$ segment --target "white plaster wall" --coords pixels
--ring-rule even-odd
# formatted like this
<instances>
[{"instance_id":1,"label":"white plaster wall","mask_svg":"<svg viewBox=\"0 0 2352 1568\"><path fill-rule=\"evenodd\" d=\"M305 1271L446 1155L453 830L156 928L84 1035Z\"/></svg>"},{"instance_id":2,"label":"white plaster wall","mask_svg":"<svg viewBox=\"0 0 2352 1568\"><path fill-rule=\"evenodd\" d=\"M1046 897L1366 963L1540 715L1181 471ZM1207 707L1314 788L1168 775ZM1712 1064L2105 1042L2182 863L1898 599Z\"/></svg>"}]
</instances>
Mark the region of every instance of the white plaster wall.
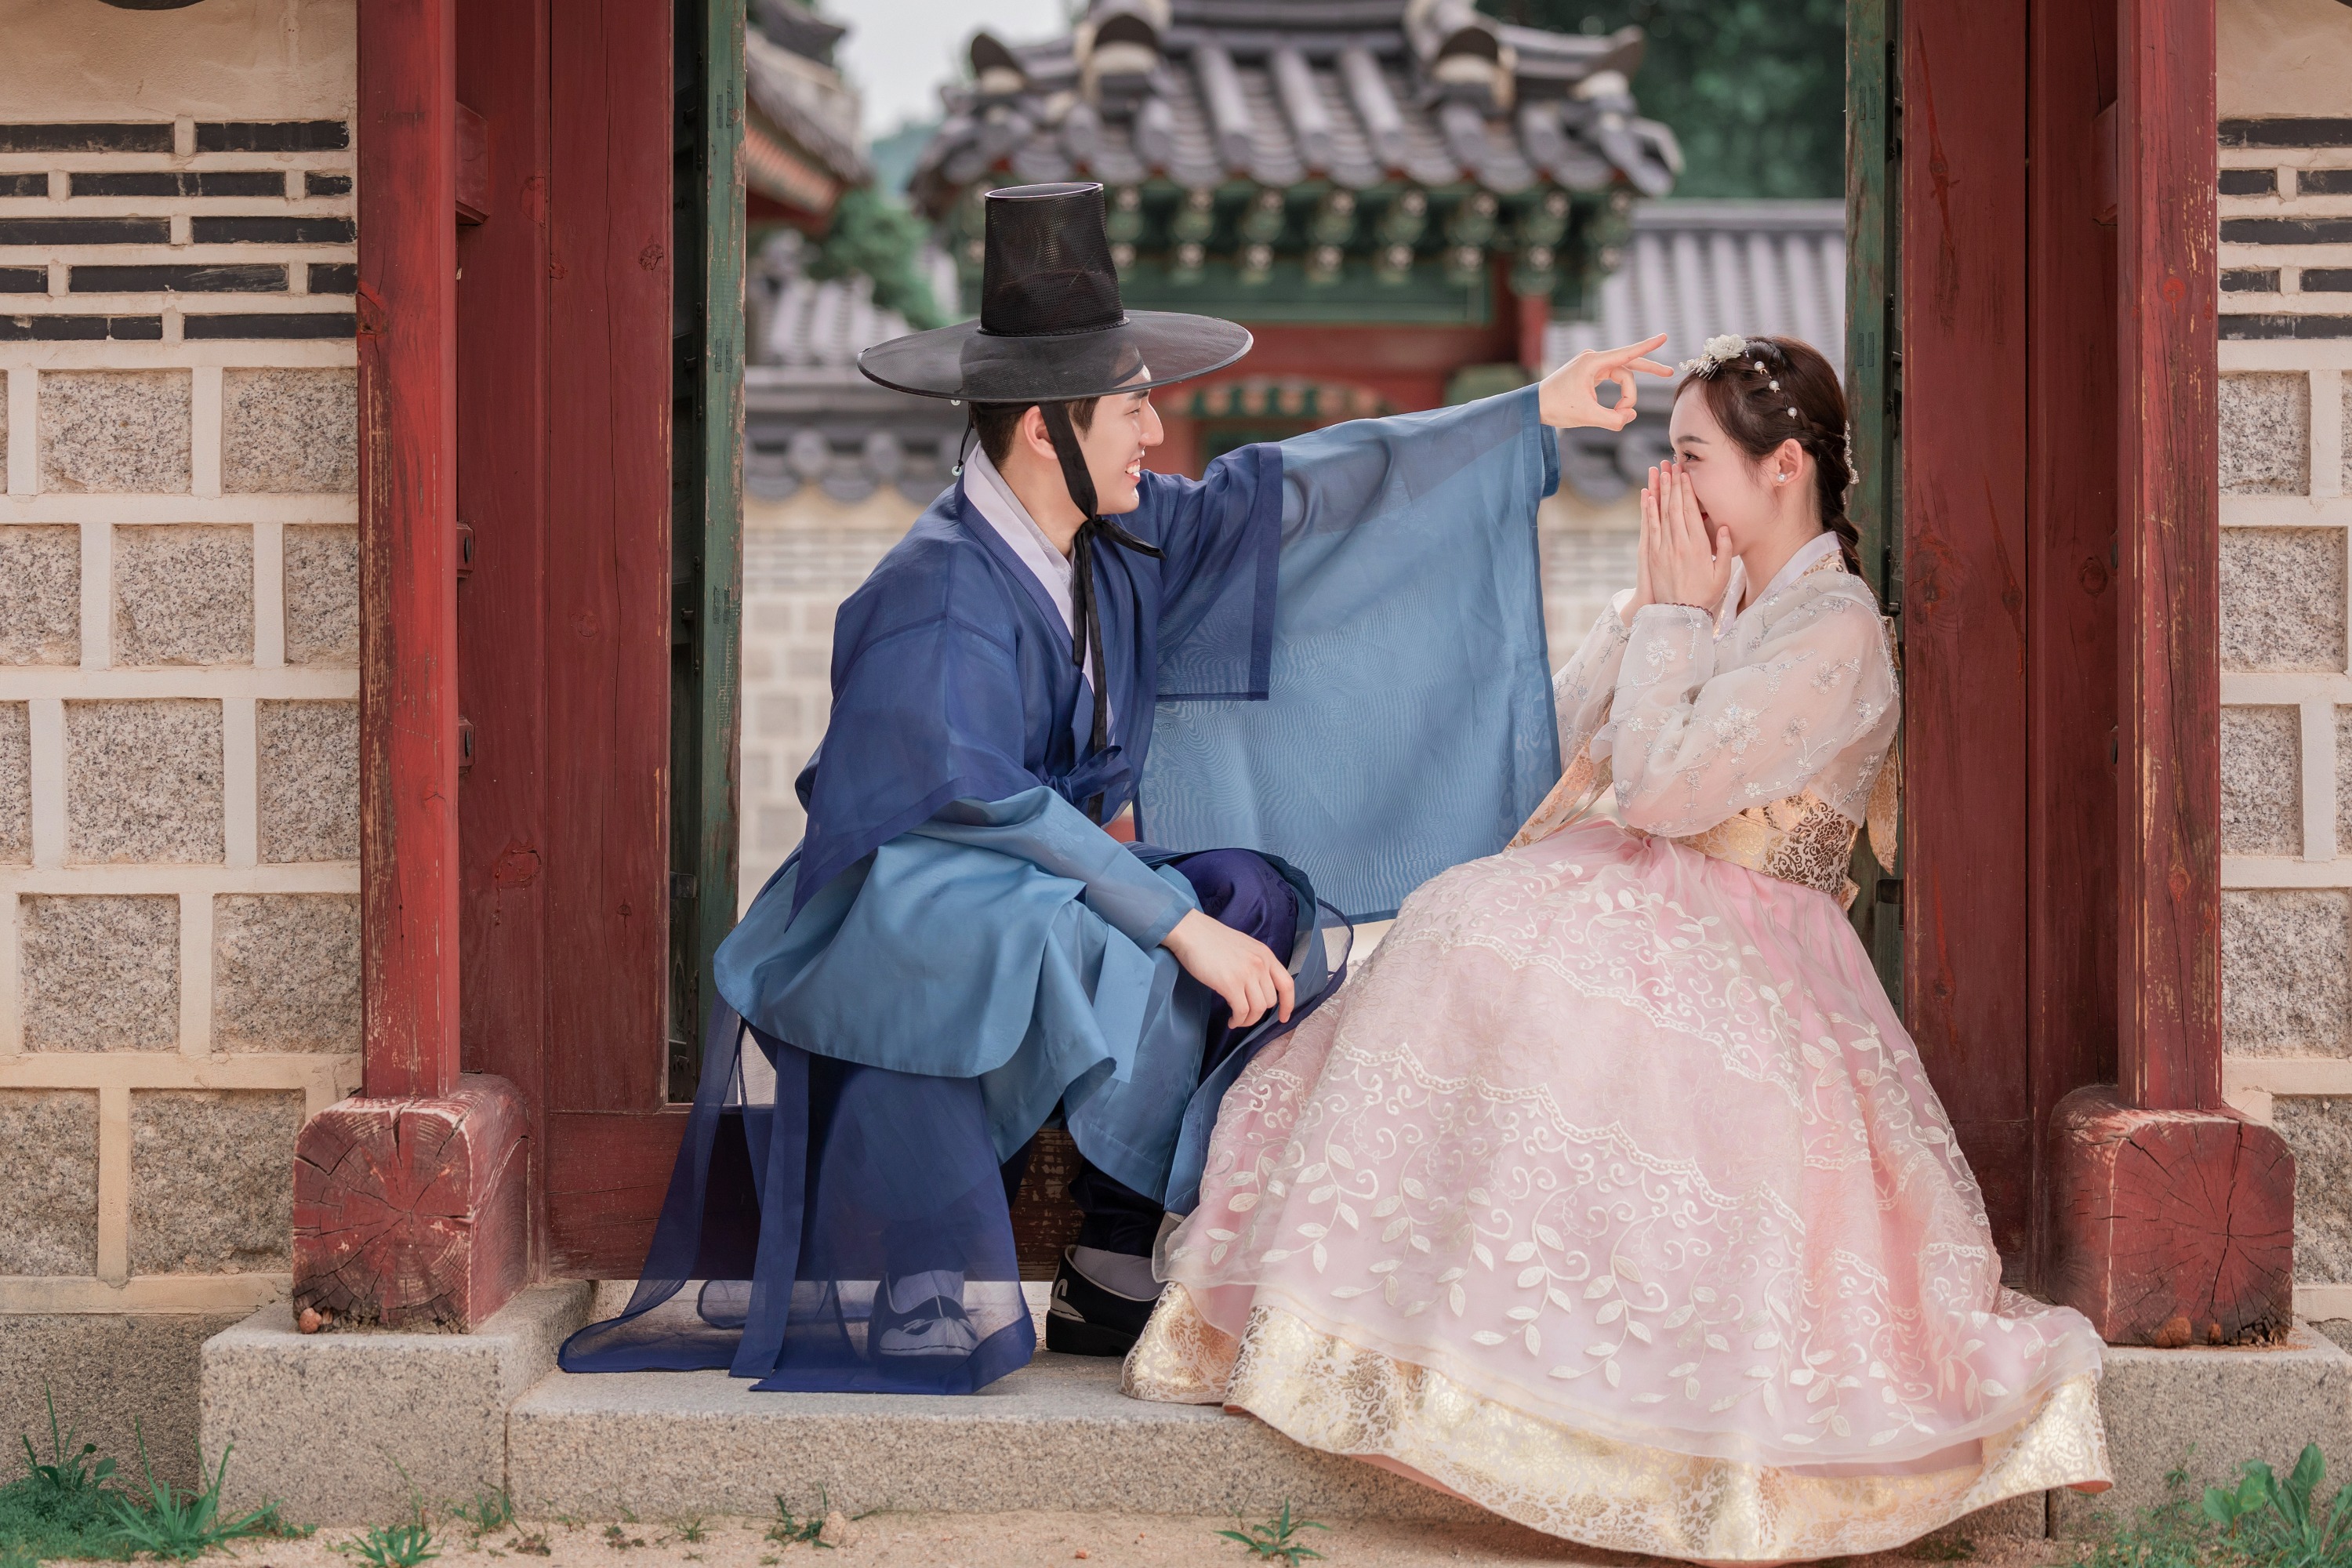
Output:
<instances>
[{"instance_id":1,"label":"white plaster wall","mask_svg":"<svg viewBox=\"0 0 2352 1568\"><path fill-rule=\"evenodd\" d=\"M14 121L194 118L276 121L339 118L350 113L355 96L356 0L212 0L171 11L126 11L95 0L0 0L0 117Z\"/></svg>"},{"instance_id":2,"label":"white plaster wall","mask_svg":"<svg viewBox=\"0 0 2352 1568\"><path fill-rule=\"evenodd\" d=\"M2344 116L2352 109L2352 8L2336 0L2217 0L2217 95L2220 116Z\"/></svg>"}]
</instances>

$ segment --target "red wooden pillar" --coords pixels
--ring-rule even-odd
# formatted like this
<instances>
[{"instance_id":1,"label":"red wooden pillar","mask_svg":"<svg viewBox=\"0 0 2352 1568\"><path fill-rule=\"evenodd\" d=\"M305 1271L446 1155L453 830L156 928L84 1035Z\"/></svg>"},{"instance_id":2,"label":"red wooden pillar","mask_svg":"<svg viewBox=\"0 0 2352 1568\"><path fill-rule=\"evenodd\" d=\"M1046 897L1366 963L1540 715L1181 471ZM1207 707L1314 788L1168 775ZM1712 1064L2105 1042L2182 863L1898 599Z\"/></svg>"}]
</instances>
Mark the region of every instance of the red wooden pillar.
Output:
<instances>
[{"instance_id":1,"label":"red wooden pillar","mask_svg":"<svg viewBox=\"0 0 2352 1568\"><path fill-rule=\"evenodd\" d=\"M2221 1103L2219 923L2219 508L2217 459L2215 16L2213 0L2117 0L2118 558L2119 562L2117 1086L2079 1089L2059 1105L2053 1125L2053 1295L2084 1310L2111 1342L2224 1342L2283 1327L2291 1320L2294 1163L2275 1132L2238 1118Z\"/></svg>"},{"instance_id":2,"label":"red wooden pillar","mask_svg":"<svg viewBox=\"0 0 2352 1568\"><path fill-rule=\"evenodd\" d=\"M297 1143L293 1264L295 1305L341 1321L476 1326L521 1284L528 1266L523 1114L520 1097L500 1079L460 1079L457 875L459 774L456 612L457 241L458 147L455 0L362 0L358 13L359 360L362 621L362 873L365 1092L313 1118Z\"/></svg>"},{"instance_id":3,"label":"red wooden pillar","mask_svg":"<svg viewBox=\"0 0 2352 1568\"><path fill-rule=\"evenodd\" d=\"M2020 1281L2027 1249L2032 1123L2025 1052L2027 1031L2027 532L2026 102L2029 7L2025 0L1909 0L1903 5L1902 368L1905 705L1904 972L1907 1024L1979 1182L2008 1278Z\"/></svg>"}]
</instances>

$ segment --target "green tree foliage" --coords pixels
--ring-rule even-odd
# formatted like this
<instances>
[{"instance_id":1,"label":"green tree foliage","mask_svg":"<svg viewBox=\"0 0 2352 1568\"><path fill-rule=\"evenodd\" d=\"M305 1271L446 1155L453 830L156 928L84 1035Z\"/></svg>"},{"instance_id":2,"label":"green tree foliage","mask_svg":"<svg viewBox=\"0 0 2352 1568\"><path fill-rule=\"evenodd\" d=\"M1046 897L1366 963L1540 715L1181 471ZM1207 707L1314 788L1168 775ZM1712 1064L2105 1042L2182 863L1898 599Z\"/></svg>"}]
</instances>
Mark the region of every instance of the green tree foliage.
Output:
<instances>
[{"instance_id":1,"label":"green tree foliage","mask_svg":"<svg viewBox=\"0 0 2352 1568\"><path fill-rule=\"evenodd\" d=\"M1480 0L1480 8L1506 21L1563 31L1606 33L1629 23L1643 28L1649 44L1633 87L1643 115L1666 122L1679 138L1688 163L1673 195L1685 197L1835 197L1843 195L1844 0Z\"/></svg>"},{"instance_id":2,"label":"green tree foliage","mask_svg":"<svg viewBox=\"0 0 2352 1568\"><path fill-rule=\"evenodd\" d=\"M916 262L929 231L923 221L896 200L866 185L847 190L836 205L828 233L817 243L808 275L820 280L860 274L873 280L875 303L905 317L913 329L921 330L944 324L937 300Z\"/></svg>"}]
</instances>

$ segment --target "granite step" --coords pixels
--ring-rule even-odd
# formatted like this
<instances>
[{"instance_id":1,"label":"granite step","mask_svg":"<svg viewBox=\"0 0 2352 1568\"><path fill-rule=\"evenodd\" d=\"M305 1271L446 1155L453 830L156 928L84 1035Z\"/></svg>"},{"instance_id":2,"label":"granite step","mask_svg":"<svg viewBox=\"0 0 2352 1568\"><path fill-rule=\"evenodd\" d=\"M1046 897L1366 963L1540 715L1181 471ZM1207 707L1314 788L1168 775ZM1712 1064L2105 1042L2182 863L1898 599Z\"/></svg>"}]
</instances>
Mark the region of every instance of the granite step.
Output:
<instances>
[{"instance_id":1,"label":"granite step","mask_svg":"<svg viewBox=\"0 0 2352 1568\"><path fill-rule=\"evenodd\" d=\"M847 1512L984 1513L1034 1510L1183 1515L1266 1514L1287 1501L1319 1517L1468 1521L1483 1517L1466 1504L1372 1467L1303 1448L1255 1420L1211 1407L1147 1404L1120 1394L1118 1362L1041 1352L1033 1363L973 1396L754 1394L748 1383L719 1373L548 1373L509 1408L507 1436L508 1484L526 1512L607 1518L623 1507L644 1518L772 1511L778 1497L803 1510L824 1500Z\"/></svg>"}]
</instances>

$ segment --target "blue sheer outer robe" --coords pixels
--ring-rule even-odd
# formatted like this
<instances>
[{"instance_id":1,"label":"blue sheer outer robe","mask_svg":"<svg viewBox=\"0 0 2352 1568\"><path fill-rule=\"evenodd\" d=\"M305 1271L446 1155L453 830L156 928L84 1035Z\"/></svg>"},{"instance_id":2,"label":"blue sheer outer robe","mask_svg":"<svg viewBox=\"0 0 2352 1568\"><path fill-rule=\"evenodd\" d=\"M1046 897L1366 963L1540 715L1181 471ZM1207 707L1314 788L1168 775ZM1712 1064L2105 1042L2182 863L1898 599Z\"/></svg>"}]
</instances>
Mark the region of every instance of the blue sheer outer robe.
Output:
<instances>
[{"instance_id":1,"label":"blue sheer outer robe","mask_svg":"<svg viewBox=\"0 0 2352 1568\"><path fill-rule=\"evenodd\" d=\"M1355 424L1226 455L1199 481L1147 473L1139 508L1118 521L1166 558L1098 546L1096 586L1112 713L1110 746L1087 756L1091 708L1059 610L959 487L942 495L838 612L829 731L797 784L810 817L804 840L719 951L717 985L776 1068L772 1115L742 1114L742 1141L762 1192L751 1305L701 1318L740 1324L734 1370L780 1386L863 1387L828 1373L793 1382L782 1300L759 1295L791 1290L793 1332L804 1329L820 1251L816 1171L828 1165L806 1105L838 1076L845 1106L876 1084L918 1094L975 1093L987 1151L1010 1155L1059 1104L1082 1154L1118 1182L1179 1209L1190 1206L1217 1100L1251 1052L1247 1039L1195 1090L1211 997L1157 943L1195 901L1164 852L1130 853L1097 827L1145 786L1143 830L1181 848L1251 847L1296 865L1357 912L1386 912L1424 875L1499 847L1558 775L1535 548L1534 506L1556 480L1556 451L1529 390L1451 410ZM710 1079L747 1059L715 1039L670 1199L700 1215L715 1133L731 1091ZM699 1268L666 1213L634 1318ZM1309 894L1291 961L1303 1004L1322 990L1324 947ZM1009 1240L973 1232L970 1279L1009 1280ZM1007 1317L992 1365L926 1386L977 1386L1029 1331ZM604 1356L590 1345L567 1366L681 1364L662 1352ZM982 1209L977 1151L958 1164L956 1207ZM1181 742L1154 759L1155 721ZM841 1274L819 1296L840 1316Z\"/></svg>"}]
</instances>

